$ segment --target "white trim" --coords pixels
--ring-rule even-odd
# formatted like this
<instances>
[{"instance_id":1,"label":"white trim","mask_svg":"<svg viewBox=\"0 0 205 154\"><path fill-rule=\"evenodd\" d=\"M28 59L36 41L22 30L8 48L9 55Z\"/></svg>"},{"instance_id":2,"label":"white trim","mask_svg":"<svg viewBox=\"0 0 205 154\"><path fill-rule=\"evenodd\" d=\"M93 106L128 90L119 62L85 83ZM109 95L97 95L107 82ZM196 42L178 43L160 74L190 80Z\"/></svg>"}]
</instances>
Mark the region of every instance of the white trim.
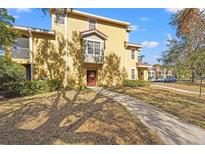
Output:
<instances>
[{"instance_id":1,"label":"white trim","mask_svg":"<svg viewBox=\"0 0 205 154\"><path fill-rule=\"evenodd\" d=\"M134 31L133 30L133 28L129 26L126 30L128 32Z\"/></svg>"},{"instance_id":2,"label":"white trim","mask_svg":"<svg viewBox=\"0 0 205 154\"><path fill-rule=\"evenodd\" d=\"M143 46L139 44L135 44L126 42L126 46L129 47L127 46L133 47L142 48Z\"/></svg>"},{"instance_id":3,"label":"white trim","mask_svg":"<svg viewBox=\"0 0 205 154\"><path fill-rule=\"evenodd\" d=\"M83 38L86 40L98 42L101 42L99 43L105 42L103 40L99 40L88 38Z\"/></svg>"},{"instance_id":4,"label":"white trim","mask_svg":"<svg viewBox=\"0 0 205 154\"><path fill-rule=\"evenodd\" d=\"M139 65L138 63L137 68L150 68L151 66L140 64Z\"/></svg>"},{"instance_id":5,"label":"white trim","mask_svg":"<svg viewBox=\"0 0 205 154\"><path fill-rule=\"evenodd\" d=\"M87 41L99 42L100 44L100 54L99 55L103 55L102 52L101 48L102 50L102 43L104 43L104 41L100 40L91 39L87 38L82 39L85 41L86 41L86 48L85 53L89 55L96 55L98 54L93 53L93 54L88 53L88 47L87 43L89 43ZM104 50L103 49L103 51L104 51Z\"/></svg>"},{"instance_id":6,"label":"white trim","mask_svg":"<svg viewBox=\"0 0 205 154\"><path fill-rule=\"evenodd\" d=\"M118 20L110 18L105 17L92 14L79 11L75 10L71 11L73 12L68 12L72 14L72 13L76 14L75 13L80 15L85 16L89 18L92 18L102 20L108 21L114 23L121 24L122 25L129 26L130 24L130 23Z\"/></svg>"},{"instance_id":7,"label":"white trim","mask_svg":"<svg viewBox=\"0 0 205 154\"><path fill-rule=\"evenodd\" d=\"M56 33L54 31L50 31L41 29L28 27L18 26L14 26L15 29L18 29L27 31L36 32L43 33L50 34L54 35Z\"/></svg>"},{"instance_id":8,"label":"white trim","mask_svg":"<svg viewBox=\"0 0 205 154\"><path fill-rule=\"evenodd\" d=\"M94 29L86 32L82 32L82 36L87 35L91 33L96 33L105 39L108 37L106 36Z\"/></svg>"}]
</instances>

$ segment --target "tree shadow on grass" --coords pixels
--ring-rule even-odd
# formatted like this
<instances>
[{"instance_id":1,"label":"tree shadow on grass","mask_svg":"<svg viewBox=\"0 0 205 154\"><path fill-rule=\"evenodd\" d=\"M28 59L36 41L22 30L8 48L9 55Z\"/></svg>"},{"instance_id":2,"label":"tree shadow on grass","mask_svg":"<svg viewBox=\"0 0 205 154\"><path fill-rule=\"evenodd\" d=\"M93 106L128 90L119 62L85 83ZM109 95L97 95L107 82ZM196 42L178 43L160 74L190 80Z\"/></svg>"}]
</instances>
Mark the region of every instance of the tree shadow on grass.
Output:
<instances>
[{"instance_id":1,"label":"tree shadow on grass","mask_svg":"<svg viewBox=\"0 0 205 154\"><path fill-rule=\"evenodd\" d=\"M110 102L112 105L113 101L112 100L99 94L95 94L91 95L90 91L87 90L83 91L74 91L71 93L66 90L62 90L57 93L55 97L49 98L40 98L29 100L28 99L29 103L18 102L20 107L15 110L11 110L6 114L0 114L0 144L63 144L61 143L70 144L116 144L123 143L136 144L140 143L144 145L142 137L138 139L130 132L124 128L120 125L121 120L123 121L123 117L115 117L116 113L109 106ZM123 142L118 142L115 137L116 133ZM90 95L91 99L86 99L83 97ZM131 119L124 119L125 120L129 121ZM101 128L102 124L106 125ZM113 109L115 106L113 104ZM104 130L107 134L103 132Z\"/></svg>"}]
</instances>

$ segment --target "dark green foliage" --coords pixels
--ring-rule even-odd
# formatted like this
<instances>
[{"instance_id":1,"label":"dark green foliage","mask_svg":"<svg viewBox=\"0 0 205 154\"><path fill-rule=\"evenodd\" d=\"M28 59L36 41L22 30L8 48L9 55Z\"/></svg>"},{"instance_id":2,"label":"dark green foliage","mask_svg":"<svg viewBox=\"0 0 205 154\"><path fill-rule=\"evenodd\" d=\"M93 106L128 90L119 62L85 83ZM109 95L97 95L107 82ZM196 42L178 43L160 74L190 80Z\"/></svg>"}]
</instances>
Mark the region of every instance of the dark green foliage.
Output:
<instances>
[{"instance_id":1,"label":"dark green foliage","mask_svg":"<svg viewBox=\"0 0 205 154\"><path fill-rule=\"evenodd\" d=\"M124 80L123 82L123 86L134 87L140 87L149 86L149 81L139 80Z\"/></svg>"},{"instance_id":2,"label":"dark green foliage","mask_svg":"<svg viewBox=\"0 0 205 154\"><path fill-rule=\"evenodd\" d=\"M25 80L25 74L26 76L25 69L22 65L10 62L12 61L10 60L9 60L3 57L0 57L0 84L3 83L12 82L16 82Z\"/></svg>"},{"instance_id":3,"label":"dark green foliage","mask_svg":"<svg viewBox=\"0 0 205 154\"><path fill-rule=\"evenodd\" d=\"M12 29L12 25L15 23L15 19L10 15L8 14L7 9L3 8L0 8L0 46L4 48L5 49L7 47L12 45L17 37L18 37L19 34L18 33L13 31Z\"/></svg>"},{"instance_id":4,"label":"dark green foliage","mask_svg":"<svg viewBox=\"0 0 205 154\"><path fill-rule=\"evenodd\" d=\"M16 82L12 82L3 84L3 89L4 89L6 93L6 97L11 97L22 96L38 94L39 93L50 92L58 90L61 88L61 82L57 80L42 80L38 81L32 81Z\"/></svg>"},{"instance_id":5,"label":"dark green foliage","mask_svg":"<svg viewBox=\"0 0 205 154\"><path fill-rule=\"evenodd\" d=\"M178 78L187 79L192 79L193 83L196 77L201 75L205 75L205 34L204 36L205 30L205 14L204 9L190 8L189 8L181 10L172 16L170 24L175 28L176 28L176 36L178 37L171 40L168 40L168 50L162 53L162 57L158 60L162 61L163 67L174 69L173 70Z\"/></svg>"}]
</instances>

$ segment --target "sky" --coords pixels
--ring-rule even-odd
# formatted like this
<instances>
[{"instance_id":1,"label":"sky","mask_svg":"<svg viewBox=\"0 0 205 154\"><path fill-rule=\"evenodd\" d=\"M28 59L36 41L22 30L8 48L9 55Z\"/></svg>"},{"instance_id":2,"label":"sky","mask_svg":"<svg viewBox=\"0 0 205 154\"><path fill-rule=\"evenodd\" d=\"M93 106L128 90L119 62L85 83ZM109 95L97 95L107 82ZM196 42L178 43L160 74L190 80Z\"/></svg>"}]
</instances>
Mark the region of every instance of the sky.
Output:
<instances>
[{"instance_id":1,"label":"sky","mask_svg":"<svg viewBox=\"0 0 205 154\"><path fill-rule=\"evenodd\" d=\"M93 14L107 17L131 23L133 27L133 31L129 35L129 42L136 43L140 43L143 45L143 49L140 51L140 55L145 55L144 61L150 64L154 64L158 63L157 59L160 58L162 52L167 50L166 44L167 40L175 37L175 29L169 25L170 19L172 14L176 13L179 9L154 9L156 8L150 9L151 8L144 9L140 8L130 9L131 8L123 9L104 9L100 8L96 9L90 8L77 9L75 10L83 11L89 13L93 13ZM8 8L9 13L16 19L15 25L27 26L32 27L45 29L50 30L51 26L51 22L49 14L44 15L40 9L18 8L20 9Z\"/></svg>"}]
</instances>

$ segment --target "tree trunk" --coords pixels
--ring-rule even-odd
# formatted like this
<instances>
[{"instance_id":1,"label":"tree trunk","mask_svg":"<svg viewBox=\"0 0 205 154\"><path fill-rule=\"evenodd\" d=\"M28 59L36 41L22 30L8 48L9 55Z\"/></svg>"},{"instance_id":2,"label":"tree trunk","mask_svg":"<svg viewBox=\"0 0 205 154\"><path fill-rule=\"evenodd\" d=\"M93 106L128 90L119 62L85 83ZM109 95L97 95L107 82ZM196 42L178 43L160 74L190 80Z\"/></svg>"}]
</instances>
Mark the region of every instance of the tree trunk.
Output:
<instances>
[{"instance_id":1,"label":"tree trunk","mask_svg":"<svg viewBox=\"0 0 205 154\"><path fill-rule=\"evenodd\" d=\"M192 71L192 78L191 82L194 82L195 78L195 68L193 66Z\"/></svg>"}]
</instances>

